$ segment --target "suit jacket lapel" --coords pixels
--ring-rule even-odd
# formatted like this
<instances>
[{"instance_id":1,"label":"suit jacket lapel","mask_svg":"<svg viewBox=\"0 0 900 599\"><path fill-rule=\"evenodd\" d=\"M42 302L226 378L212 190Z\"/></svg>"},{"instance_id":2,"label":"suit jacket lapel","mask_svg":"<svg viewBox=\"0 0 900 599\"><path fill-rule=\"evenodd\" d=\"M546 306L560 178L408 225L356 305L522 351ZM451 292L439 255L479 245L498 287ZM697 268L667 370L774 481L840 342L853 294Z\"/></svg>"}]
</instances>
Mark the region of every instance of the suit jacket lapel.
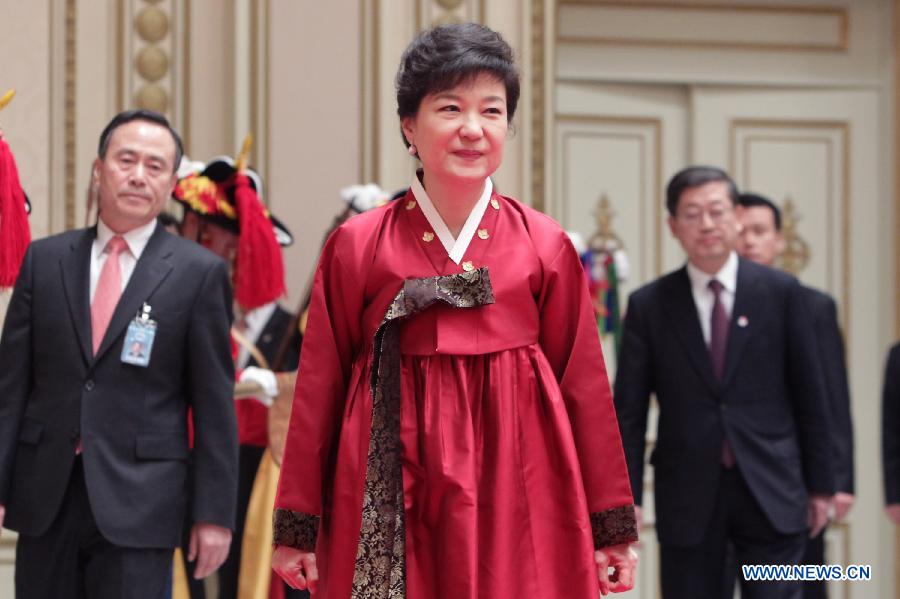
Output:
<instances>
[{"instance_id":1,"label":"suit jacket lapel","mask_svg":"<svg viewBox=\"0 0 900 599\"><path fill-rule=\"evenodd\" d=\"M166 277L173 267L168 259L172 252L169 235L162 226L157 226L140 257L117 305L95 359L102 357L142 307L143 303Z\"/></svg>"},{"instance_id":2,"label":"suit jacket lapel","mask_svg":"<svg viewBox=\"0 0 900 599\"><path fill-rule=\"evenodd\" d=\"M701 377L711 390L715 391L718 387L713 372L708 348L704 340L696 306L694 302L687 270L684 266L669 279L669 283L663 294L666 299L664 305L676 334L684 346L689 358Z\"/></svg>"},{"instance_id":3,"label":"suit jacket lapel","mask_svg":"<svg viewBox=\"0 0 900 599\"><path fill-rule=\"evenodd\" d=\"M90 268L92 244L96 236L96 228L85 229L81 236L77 238L71 247L71 252L59 259L64 291L71 316L85 362L90 363L92 356L92 351L90 301Z\"/></svg>"},{"instance_id":4,"label":"suit jacket lapel","mask_svg":"<svg viewBox=\"0 0 900 599\"><path fill-rule=\"evenodd\" d=\"M730 320L726 354L725 375L723 379L723 387L727 385L737 369L741 356L754 327L758 328L762 321L763 312L761 310L766 300L759 292L757 273L747 261L740 259L738 269L734 303Z\"/></svg>"}]
</instances>

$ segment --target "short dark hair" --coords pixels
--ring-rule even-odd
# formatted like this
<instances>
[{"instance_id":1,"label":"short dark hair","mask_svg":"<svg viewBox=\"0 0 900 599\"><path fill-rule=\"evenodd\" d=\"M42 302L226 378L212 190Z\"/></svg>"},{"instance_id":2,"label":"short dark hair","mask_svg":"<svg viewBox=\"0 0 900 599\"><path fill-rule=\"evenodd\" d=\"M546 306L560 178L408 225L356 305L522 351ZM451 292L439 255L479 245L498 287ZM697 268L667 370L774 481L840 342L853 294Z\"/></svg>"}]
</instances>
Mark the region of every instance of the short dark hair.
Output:
<instances>
[{"instance_id":1,"label":"short dark hair","mask_svg":"<svg viewBox=\"0 0 900 599\"><path fill-rule=\"evenodd\" d=\"M105 159L111 138L115 130L119 127L130 122L138 120L147 121L161 126L167 129L171 135L175 144L175 151L173 172L177 171L184 153L182 140L163 114L144 109L135 109L121 112L112 118L101 134L98 146L98 155L100 159Z\"/></svg>"},{"instance_id":2,"label":"short dark hair","mask_svg":"<svg viewBox=\"0 0 900 599\"><path fill-rule=\"evenodd\" d=\"M447 90L473 79L482 73L490 73L504 84L506 90L507 120L511 121L515 113L520 93L520 83L512 49L498 33L487 27L474 23L444 25L423 31L414 39L403 53L396 78L397 102L397 114L402 119L416 115L425 96Z\"/></svg>"},{"instance_id":3,"label":"short dark hair","mask_svg":"<svg viewBox=\"0 0 900 599\"><path fill-rule=\"evenodd\" d=\"M773 202L769 199L761 195L753 193L742 193L739 197L738 204L746 208L753 207L765 207L772 211L776 231L781 231L782 227L781 209Z\"/></svg>"},{"instance_id":4,"label":"short dark hair","mask_svg":"<svg viewBox=\"0 0 900 599\"><path fill-rule=\"evenodd\" d=\"M683 169L674 175L668 183L666 193L666 207L671 216L675 216L679 200L682 194L686 189L695 188L713 182L723 182L727 184L729 196L734 206L738 205L738 191L734 182L725 171L719 168L710 166L691 166Z\"/></svg>"}]
</instances>

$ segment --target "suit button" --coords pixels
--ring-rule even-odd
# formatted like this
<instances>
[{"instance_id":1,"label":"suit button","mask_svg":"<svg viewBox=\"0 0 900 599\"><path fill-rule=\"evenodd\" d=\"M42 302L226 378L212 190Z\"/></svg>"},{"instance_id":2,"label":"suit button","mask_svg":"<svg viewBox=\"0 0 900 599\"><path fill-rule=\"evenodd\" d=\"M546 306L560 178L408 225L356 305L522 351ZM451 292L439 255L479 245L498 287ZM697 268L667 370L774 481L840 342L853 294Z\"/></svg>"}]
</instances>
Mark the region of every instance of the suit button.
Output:
<instances>
[{"instance_id":1,"label":"suit button","mask_svg":"<svg viewBox=\"0 0 900 599\"><path fill-rule=\"evenodd\" d=\"M87 391L92 391L94 387L94 381L90 379L86 381L84 385L84 389Z\"/></svg>"}]
</instances>

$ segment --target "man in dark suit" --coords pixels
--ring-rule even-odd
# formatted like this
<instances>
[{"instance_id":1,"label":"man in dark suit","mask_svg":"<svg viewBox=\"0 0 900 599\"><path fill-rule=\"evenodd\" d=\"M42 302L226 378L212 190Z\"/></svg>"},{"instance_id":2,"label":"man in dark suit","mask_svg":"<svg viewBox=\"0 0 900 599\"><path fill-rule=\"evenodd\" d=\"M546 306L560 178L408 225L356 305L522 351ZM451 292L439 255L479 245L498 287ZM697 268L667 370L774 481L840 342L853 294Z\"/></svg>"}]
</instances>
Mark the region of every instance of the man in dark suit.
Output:
<instances>
[{"instance_id":1,"label":"man in dark suit","mask_svg":"<svg viewBox=\"0 0 900 599\"><path fill-rule=\"evenodd\" d=\"M844 342L838 321L836 303L832 297L816 289L803 286L806 302L813 320L820 362L829 406L832 429L831 441L833 446L835 494L833 499L834 519L839 522L847 515L854 502L853 434L849 390L844 353ZM757 194L744 193L739 196L739 204L742 208L740 219L742 227L738 251L742 257L772 268L786 245L782 233L780 209L769 199ZM804 564L824 564L824 528L823 532L809 540L803 560ZM803 596L808 599L826 598L827 594L825 580L803 582Z\"/></svg>"},{"instance_id":2,"label":"man in dark suit","mask_svg":"<svg viewBox=\"0 0 900 599\"><path fill-rule=\"evenodd\" d=\"M883 390L882 425L882 435L883 465L886 513L891 522L900 527L900 344L896 344L890 350L886 365Z\"/></svg>"},{"instance_id":3,"label":"man in dark suit","mask_svg":"<svg viewBox=\"0 0 900 599\"><path fill-rule=\"evenodd\" d=\"M160 598L169 580L173 548L178 546L187 509L192 521L191 552L200 576L216 569L227 554L234 523L237 458L237 435L232 401L233 375L228 333L231 319L231 294L226 264L210 252L164 231L155 220L173 189L182 144L163 116L144 110L118 114L103 131L92 175L99 192L99 222L94 228L65 232L30 244L7 314L0 351L0 519L19 534L16 561L16 593L20 598ZM135 337L145 340L145 360L133 359L126 350ZM188 410L192 413L194 470L189 474Z\"/></svg>"},{"instance_id":4,"label":"man in dark suit","mask_svg":"<svg viewBox=\"0 0 900 599\"><path fill-rule=\"evenodd\" d=\"M829 497L833 493L831 449L821 373L815 357L815 341L799 283L793 277L738 258L734 249L738 237L737 188L721 169L692 166L674 175L667 188L668 227L687 253L688 264L632 293L626 315L614 397L636 504L641 504L646 429L650 395L655 392L659 409L658 432L653 454L656 522L660 551L661 587L665 598L721 597L726 573L726 547L732 542L739 564L800 564L809 531L817 535L826 522ZM800 583L784 581L750 583L742 580L743 597L774 599L800 597Z\"/></svg>"}]
</instances>

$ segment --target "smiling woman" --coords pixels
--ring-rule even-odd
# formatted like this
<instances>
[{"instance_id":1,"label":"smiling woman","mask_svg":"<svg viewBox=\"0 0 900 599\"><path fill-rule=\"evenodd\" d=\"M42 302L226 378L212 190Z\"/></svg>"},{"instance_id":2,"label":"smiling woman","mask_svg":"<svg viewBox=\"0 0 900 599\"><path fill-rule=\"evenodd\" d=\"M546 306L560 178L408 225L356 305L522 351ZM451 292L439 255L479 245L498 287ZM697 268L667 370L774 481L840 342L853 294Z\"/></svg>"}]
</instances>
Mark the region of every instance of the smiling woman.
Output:
<instances>
[{"instance_id":1,"label":"smiling woman","mask_svg":"<svg viewBox=\"0 0 900 599\"><path fill-rule=\"evenodd\" d=\"M595 323L581 264L565 232L552 220L513 199L495 193L490 177L499 167L520 87L510 47L495 31L473 24L443 26L421 33L404 53L397 78L398 114L405 144L422 165L404 198L349 220L331 235L322 253L314 285L274 518L275 570L292 586L311 589L317 597L414 598L487 597L509 599L530 595L586 599L632 587L637 559L628 545L638 539L630 487Z\"/></svg>"}]
</instances>

